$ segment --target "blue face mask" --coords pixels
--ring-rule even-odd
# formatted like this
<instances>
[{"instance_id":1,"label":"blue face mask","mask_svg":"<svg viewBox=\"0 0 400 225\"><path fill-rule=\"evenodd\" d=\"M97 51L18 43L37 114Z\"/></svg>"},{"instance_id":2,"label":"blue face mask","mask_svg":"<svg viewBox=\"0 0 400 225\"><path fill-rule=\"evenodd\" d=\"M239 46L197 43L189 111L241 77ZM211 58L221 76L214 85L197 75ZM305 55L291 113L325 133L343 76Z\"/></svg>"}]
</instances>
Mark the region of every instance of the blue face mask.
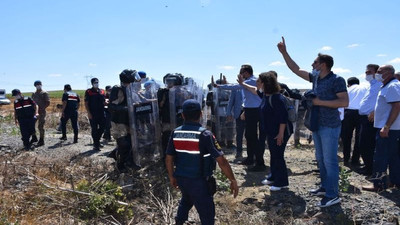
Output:
<instances>
[{"instance_id":1,"label":"blue face mask","mask_svg":"<svg viewBox=\"0 0 400 225\"><path fill-rule=\"evenodd\" d=\"M319 76L320 72L320 70L314 69L313 69L311 73L313 74L311 75L318 76Z\"/></svg>"}]
</instances>

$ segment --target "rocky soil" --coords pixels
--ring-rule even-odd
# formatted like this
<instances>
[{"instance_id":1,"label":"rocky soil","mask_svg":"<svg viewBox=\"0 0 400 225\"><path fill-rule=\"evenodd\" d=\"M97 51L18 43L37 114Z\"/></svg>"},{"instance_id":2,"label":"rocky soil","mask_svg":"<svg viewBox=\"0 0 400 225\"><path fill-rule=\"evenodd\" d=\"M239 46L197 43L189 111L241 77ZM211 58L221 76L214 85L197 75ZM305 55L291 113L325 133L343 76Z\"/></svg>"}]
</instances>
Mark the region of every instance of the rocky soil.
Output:
<instances>
[{"instance_id":1,"label":"rocky soil","mask_svg":"<svg viewBox=\"0 0 400 225\"><path fill-rule=\"evenodd\" d=\"M67 135L69 140L62 142L58 139L60 135L54 128L48 127L45 140L46 145L30 151L23 151L18 130L12 122L3 117L0 128L0 224L145 224L171 224L176 210L179 192L171 189L161 162L156 162L140 170L122 174L115 170L113 160L106 156L114 147L115 142L106 143L100 152L92 151L91 138L87 129L81 129L79 144L72 144L72 134ZM289 173L289 188L278 192L270 192L267 186L262 185L261 181L268 172L249 172L247 167L233 163L235 150L225 149L226 156L230 162L240 186L239 195L235 200L226 189L227 182L221 177L219 181L220 186L215 198L217 215L216 224L399 224L400 216L400 189L390 189L377 193L361 191L361 186L368 183L363 176L342 165L343 169L350 170L347 180L350 184L348 190L341 193L342 203L322 209L315 206L321 198L308 195L308 190L317 187L319 180L313 146L304 142L300 147L288 146L285 154ZM106 214L92 220L83 220L66 206L74 201L61 194L63 189L73 189L76 182L83 178L96 180L103 179L112 180L120 185L127 196L126 201L134 210L132 218L122 220ZM198 216L193 208L187 224L199 224ZM265 159L269 165L269 154L266 150ZM40 201L33 197L41 196ZM341 152L338 157L341 159Z\"/></svg>"}]
</instances>

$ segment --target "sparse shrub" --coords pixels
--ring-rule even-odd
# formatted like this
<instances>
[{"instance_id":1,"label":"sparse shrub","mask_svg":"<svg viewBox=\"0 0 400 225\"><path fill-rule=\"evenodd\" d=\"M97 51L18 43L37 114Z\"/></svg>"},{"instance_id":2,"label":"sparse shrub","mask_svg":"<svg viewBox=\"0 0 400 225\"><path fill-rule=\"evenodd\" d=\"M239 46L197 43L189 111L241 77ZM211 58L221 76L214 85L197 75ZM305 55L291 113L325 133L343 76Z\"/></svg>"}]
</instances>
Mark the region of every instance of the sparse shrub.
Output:
<instances>
[{"instance_id":1,"label":"sparse shrub","mask_svg":"<svg viewBox=\"0 0 400 225\"><path fill-rule=\"evenodd\" d=\"M133 213L129 206L117 202L125 200L125 196L123 192L121 187L111 181L107 181L103 183L99 183L90 185L87 180L83 180L77 184L77 190L90 193L89 199L83 202L82 207L80 214L80 217L85 220L89 220L97 218L104 215L111 215L116 218L124 220L124 219L132 217Z\"/></svg>"},{"instance_id":2,"label":"sparse shrub","mask_svg":"<svg viewBox=\"0 0 400 225\"><path fill-rule=\"evenodd\" d=\"M348 178L350 177L350 170L347 170L342 167L340 167L339 180L339 190L342 192L347 192L350 186L350 183Z\"/></svg>"},{"instance_id":3,"label":"sparse shrub","mask_svg":"<svg viewBox=\"0 0 400 225\"><path fill-rule=\"evenodd\" d=\"M228 191L229 191L230 185L230 183L228 179L222 172L220 169L216 169L213 174L216 180L217 186L217 190Z\"/></svg>"}]
</instances>

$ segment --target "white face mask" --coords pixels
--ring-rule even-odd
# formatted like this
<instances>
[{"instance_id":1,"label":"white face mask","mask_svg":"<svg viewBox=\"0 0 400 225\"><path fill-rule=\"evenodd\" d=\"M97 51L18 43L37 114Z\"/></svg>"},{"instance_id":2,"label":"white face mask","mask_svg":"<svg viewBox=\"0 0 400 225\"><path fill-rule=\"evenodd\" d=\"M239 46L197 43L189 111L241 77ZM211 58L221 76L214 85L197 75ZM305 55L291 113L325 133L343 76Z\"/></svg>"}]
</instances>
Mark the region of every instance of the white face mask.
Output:
<instances>
[{"instance_id":1,"label":"white face mask","mask_svg":"<svg viewBox=\"0 0 400 225\"><path fill-rule=\"evenodd\" d=\"M42 85L36 85L36 89L39 90L43 89L42 88Z\"/></svg>"},{"instance_id":2,"label":"white face mask","mask_svg":"<svg viewBox=\"0 0 400 225\"><path fill-rule=\"evenodd\" d=\"M320 72L320 70L314 69L312 71L312 75L317 76L319 76Z\"/></svg>"},{"instance_id":3,"label":"white face mask","mask_svg":"<svg viewBox=\"0 0 400 225\"><path fill-rule=\"evenodd\" d=\"M371 81L374 79L373 76L374 75L366 75L366 78L365 76L366 81L370 82Z\"/></svg>"},{"instance_id":4,"label":"white face mask","mask_svg":"<svg viewBox=\"0 0 400 225\"><path fill-rule=\"evenodd\" d=\"M376 73L375 75L375 79L380 82L384 81L383 80L382 74L380 74Z\"/></svg>"},{"instance_id":5,"label":"white face mask","mask_svg":"<svg viewBox=\"0 0 400 225\"><path fill-rule=\"evenodd\" d=\"M94 88L98 88L99 86L99 84L98 83L94 83L93 86Z\"/></svg>"}]
</instances>

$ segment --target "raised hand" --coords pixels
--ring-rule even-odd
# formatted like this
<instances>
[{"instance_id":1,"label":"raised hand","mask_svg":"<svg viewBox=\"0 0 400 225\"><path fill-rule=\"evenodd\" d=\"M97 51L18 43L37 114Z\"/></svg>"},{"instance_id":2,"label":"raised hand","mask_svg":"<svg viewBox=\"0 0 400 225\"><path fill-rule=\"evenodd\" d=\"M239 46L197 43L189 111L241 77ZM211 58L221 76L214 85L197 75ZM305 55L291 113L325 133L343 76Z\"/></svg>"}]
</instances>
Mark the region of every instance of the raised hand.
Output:
<instances>
[{"instance_id":1,"label":"raised hand","mask_svg":"<svg viewBox=\"0 0 400 225\"><path fill-rule=\"evenodd\" d=\"M284 37L282 35L282 41L277 44L278 49L281 53L285 53L286 51L286 46Z\"/></svg>"}]
</instances>

